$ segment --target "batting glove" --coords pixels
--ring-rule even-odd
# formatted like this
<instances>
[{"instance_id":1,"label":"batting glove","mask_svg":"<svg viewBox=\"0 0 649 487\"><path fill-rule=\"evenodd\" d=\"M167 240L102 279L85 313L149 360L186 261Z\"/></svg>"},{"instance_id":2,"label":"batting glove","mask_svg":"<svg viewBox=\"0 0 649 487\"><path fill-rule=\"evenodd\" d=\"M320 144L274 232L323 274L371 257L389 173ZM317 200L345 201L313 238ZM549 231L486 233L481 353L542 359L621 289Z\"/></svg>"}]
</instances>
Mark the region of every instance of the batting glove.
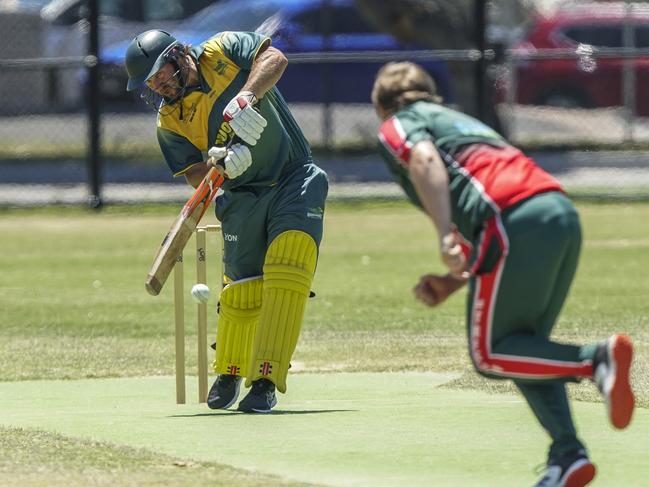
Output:
<instances>
[{"instance_id":1,"label":"batting glove","mask_svg":"<svg viewBox=\"0 0 649 487\"><path fill-rule=\"evenodd\" d=\"M246 171L252 163L252 158L250 150L247 146L240 144L234 144L228 148L215 146L209 149L208 154L211 157L216 161L223 159L223 164L225 168L225 174L230 179L235 179Z\"/></svg>"},{"instance_id":2,"label":"batting glove","mask_svg":"<svg viewBox=\"0 0 649 487\"><path fill-rule=\"evenodd\" d=\"M238 136L246 143L252 146L256 144L267 123L266 119L256 110L253 107L257 100L254 94L248 91L243 91L238 94L228 103L223 112L224 120L229 123L234 132Z\"/></svg>"}]
</instances>

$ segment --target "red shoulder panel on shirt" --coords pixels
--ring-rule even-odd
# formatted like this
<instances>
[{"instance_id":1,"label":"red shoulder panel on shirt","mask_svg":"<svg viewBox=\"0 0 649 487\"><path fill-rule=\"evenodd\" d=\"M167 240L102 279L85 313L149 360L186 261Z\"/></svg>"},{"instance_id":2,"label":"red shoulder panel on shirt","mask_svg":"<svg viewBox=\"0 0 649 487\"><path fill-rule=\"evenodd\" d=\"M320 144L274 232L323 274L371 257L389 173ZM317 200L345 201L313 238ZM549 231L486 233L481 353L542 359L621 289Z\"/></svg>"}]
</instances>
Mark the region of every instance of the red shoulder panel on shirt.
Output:
<instances>
[{"instance_id":1,"label":"red shoulder panel on shirt","mask_svg":"<svg viewBox=\"0 0 649 487\"><path fill-rule=\"evenodd\" d=\"M379 132L379 138L384 145L389 149L402 164L407 166L409 163L412 143L407 140L405 132L399 120L395 117L391 117L381 124Z\"/></svg>"}]
</instances>

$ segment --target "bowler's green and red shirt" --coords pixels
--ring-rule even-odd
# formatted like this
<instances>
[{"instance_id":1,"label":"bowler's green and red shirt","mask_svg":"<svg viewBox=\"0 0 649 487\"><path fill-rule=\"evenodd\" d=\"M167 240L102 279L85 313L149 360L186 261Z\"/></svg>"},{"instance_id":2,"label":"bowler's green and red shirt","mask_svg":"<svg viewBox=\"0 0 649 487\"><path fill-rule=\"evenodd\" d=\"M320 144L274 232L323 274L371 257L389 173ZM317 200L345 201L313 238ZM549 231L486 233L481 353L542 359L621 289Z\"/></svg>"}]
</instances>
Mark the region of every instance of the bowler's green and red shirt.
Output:
<instances>
[{"instance_id":1,"label":"bowler's green and red shirt","mask_svg":"<svg viewBox=\"0 0 649 487\"><path fill-rule=\"evenodd\" d=\"M538 193L562 190L558 181L534 163L534 161L512 146L499 134L475 118L432 102L418 101L403 108L383 123L379 129L380 151L395 179L413 203L422 207L408 173L411 149L418 142L425 140L433 142L441 155L448 173L453 223L467 240L474 241L486 221L498 213Z\"/></svg>"}]
</instances>

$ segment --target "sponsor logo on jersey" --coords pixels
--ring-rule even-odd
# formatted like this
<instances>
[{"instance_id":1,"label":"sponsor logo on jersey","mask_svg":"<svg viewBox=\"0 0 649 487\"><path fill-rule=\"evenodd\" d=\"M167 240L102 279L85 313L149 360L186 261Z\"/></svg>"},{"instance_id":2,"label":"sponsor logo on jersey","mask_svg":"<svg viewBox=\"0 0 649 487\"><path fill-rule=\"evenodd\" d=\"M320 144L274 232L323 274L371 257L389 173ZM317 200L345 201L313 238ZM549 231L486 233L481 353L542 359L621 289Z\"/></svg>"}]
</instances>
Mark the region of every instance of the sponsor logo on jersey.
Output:
<instances>
[{"instance_id":1,"label":"sponsor logo on jersey","mask_svg":"<svg viewBox=\"0 0 649 487\"><path fill-rule=\"evenodd\" d=\"M226 71L227 67L227 64L222 60L218 60L215 65L214 70L218 75L224 75Z\"/></svg>"},{"instance_id":2,"label":"sponsor logo on jersey","mask_svg":"<svg viewBox=\"0 0 649 487\"><path fill-rule=\"evenodd\" d=\"M220 126L216 136L215 145L226 145L227 143L233 135L233 131L228 122L223 121Z\"/></svg>"},{"instance_id":3,"label":"sponsor logo on jersey","mask_svg":"<svg viewBox=\"0 0 649 487\"><path fill-rule=\"evenodd\" d=\"M320 207L314 207L312 208L307 208L307 212L306 214L307 218L316 219L322 220L323 216L323 209Z\"/></svg>"},{"instance_id":4,"label":"sponsor logo on jersey","mask_svg":"<svg viewBox=\"0 0 649 487\"><path fill-rule=\"evenodd\" d=\"M188 124L192 122L197 111L197 105L196 103L192 103L189 107L184 107L183 105L183 116L181 120L185 123Z\"/></svg>"},{"instance_id":5,"label":"sponsor logo on jersey","mask_svg":"<svg viewBox=\"0 0 649 487\"><path fill-rule=\"evenodd\" d=\"M237 235L225 233L223 235L225 241L228 242L238 242L238 235Z\"/></svg>"}]
</instances>

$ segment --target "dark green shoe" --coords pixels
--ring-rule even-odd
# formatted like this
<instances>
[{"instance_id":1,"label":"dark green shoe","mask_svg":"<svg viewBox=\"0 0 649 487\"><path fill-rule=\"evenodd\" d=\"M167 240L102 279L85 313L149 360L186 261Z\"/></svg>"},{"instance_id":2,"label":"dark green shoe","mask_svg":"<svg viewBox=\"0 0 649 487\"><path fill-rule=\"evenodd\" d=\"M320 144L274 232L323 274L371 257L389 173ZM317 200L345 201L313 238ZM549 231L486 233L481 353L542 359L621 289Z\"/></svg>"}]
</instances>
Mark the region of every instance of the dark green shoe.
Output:
<instances>
[{"instance_id":1,"label":"dark green shoe","mask_svg":"<svg viewBox=\"0 0 649 487\"><path fill-rule=\"evenodd\" d=\"M241 376L223 374L218 376L211 388L208 395L207 402L208 407L212 409L226 409L233 405L238 398L241 381Z\"/></svg>"},{"instance_id":2,"label":"dark green shoe","mask_svg":"<svg viewBox=\"0 0 649 487\"><path fill-rule=\"evenodd\" d=\"M252 382L251 390L239 404L238 409L240 411L248 413L269 413L271 410L277 403L275 392L275 386L273 382L267 379L261 379Z\"/></svg>"}]
</instances>

